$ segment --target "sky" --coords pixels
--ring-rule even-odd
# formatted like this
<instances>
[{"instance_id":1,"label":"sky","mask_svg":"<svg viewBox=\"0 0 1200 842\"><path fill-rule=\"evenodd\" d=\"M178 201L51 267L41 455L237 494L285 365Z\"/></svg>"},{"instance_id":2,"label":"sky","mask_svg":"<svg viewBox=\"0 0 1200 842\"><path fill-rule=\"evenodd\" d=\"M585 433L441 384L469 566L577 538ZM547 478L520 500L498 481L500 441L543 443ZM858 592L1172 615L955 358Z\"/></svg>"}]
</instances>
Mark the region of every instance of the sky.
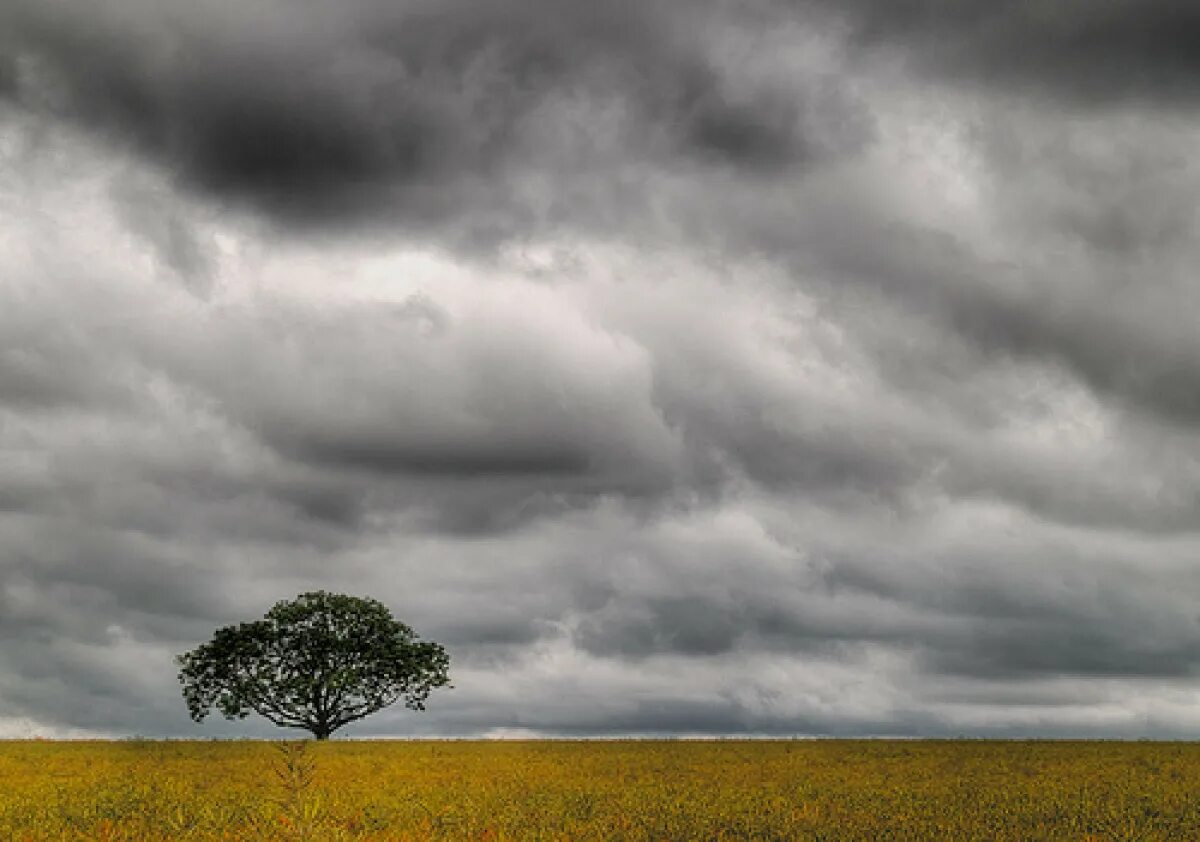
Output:
<instances>
[{"instance_id":1,"label":"sky","mask_svg":"<svg viewBox=\"0 0 1200 842\"><path fill-rule=\"evenodd\" d=\"M453 689L436 692L423 713L391 708L346 730L349 736L857 735L1040 737L1194 737L1200 727L1200 307L1196 206L1200 195L1200 9L1170 0L749 0L208 0L5 0L0 6L0 736L271 736L263 720L190 722L172 661L224 625L260 617L275 602L315 588L373 597L450 654Z\"/></svg>"}]
</instances>

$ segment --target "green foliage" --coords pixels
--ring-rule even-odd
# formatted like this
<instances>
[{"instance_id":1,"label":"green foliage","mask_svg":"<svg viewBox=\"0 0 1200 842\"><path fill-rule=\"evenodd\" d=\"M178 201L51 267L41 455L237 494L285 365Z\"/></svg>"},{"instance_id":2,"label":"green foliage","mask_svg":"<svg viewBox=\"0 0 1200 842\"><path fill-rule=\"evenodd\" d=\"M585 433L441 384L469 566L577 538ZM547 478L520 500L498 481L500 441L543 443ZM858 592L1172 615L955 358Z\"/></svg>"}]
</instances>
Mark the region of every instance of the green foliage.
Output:
<instances>
[{"instance_id":1,"label":"green foliage","mask_svg":"<svg viewBox=\"0 0 1200 842\"><path fill-rule=\"evenodd\" d=\"M306 729L318 739L325 739L340 728L402 700L409 709L423 710L430 691L449 685L447 653L439 644L423 640L377 600L315 591L278 603L260 620L217 629L212 641L178 657L183 695L193 720L200 723L214 707L229 719L243 719L253 711L281 727Z\"/></svg>"}]
</instances>

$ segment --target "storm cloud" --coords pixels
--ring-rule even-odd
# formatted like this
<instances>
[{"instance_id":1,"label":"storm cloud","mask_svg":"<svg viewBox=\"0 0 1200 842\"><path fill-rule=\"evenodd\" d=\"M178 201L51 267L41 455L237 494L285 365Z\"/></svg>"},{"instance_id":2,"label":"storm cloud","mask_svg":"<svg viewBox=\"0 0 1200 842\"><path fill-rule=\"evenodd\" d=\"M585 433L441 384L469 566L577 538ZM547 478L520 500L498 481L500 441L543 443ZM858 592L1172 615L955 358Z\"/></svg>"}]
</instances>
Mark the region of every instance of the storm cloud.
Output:
<instances>
[{"instance_id":1,"label":"storm cloud","mask_svg":"<svg viewBox=\"0 0 1200 842\"><path fill-rule=\"evenodd\" d=\"M1035 5L1014 0L900 0L890 3L861 0L831 3L817 0L813 5L835 12L856 46L871 49L891 48L901 53L918 71L973 84L1015 89L1021 96L1070 99L1083 104L1102 105L1123 102L1157 105L1187 105L1200 93L1196 83L1197 57L1189 45L1200 32L1200 12L1186 5L1162 0L1147 3L1127 0L1098 4L1080 0Z\"/></svg>"},{"instance_id":2,"label":"storm cloud","mask_svg":"<svg viewBox=\"0 0 1200 842\"><path fill-rule=\"evenodd\" d=\"M478 0L391 3L363 0L349 2L220 4L203 10L181 3L22 3L5 12L9 98L33 113L75 122L157 161L185 186L255 207L288 224L376 224L493 242L552 222L574 203L564 195L528 196L537 174L588 185L638 163L712 165L767 174L841 153L863 144L870 127L853 100L830 75L797 80L774 73L747 73L715 43L728 12L701 8L694 19L663 3L530 2L512 5Z\"/></svg>"},{"instance_id":3,"label":"storm cloud","mask_svg":"<svg viewBox=\"0 0 1200 842\"><path fill-rule=\"evenodd\" d=\"M1169 3L686 2L113 2L15 0L0 16L0 735L266 735L264 723L189 723L171 657L299 592L317 587L374 596L451 653L454 686L420 715L391 710L357 726L356 735L858 734L1161 737L1193 734L1200 645L1200 346L1196 339L1196 102L1191 13Z\"/></svg>"}]
</instances>

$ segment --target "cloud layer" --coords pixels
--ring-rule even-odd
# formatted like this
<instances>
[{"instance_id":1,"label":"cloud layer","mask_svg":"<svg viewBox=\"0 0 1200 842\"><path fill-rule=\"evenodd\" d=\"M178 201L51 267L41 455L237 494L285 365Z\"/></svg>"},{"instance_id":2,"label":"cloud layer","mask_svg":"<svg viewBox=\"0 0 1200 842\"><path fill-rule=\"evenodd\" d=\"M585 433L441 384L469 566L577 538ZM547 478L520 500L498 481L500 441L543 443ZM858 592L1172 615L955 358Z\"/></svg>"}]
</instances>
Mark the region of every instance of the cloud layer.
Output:
<instances>
[{"instance_id":1,"label":"cloud layer","mask_svg":"<svg viewBox=\"0 0 1200 842\"><path fill-rule=\"evenodd\" d=\"M314 586L375 596L452 653L455 690L432 699L428 713L388 712L360 725L357 734L678 733L1175 736L1193 732L1198 643L1200 346L1195 339L1195 115L1184 36L1194 22L1174 6L975 3L276 2L197 4L17 0L0 10L0 705L0 734L267 734L255 723L191 725L177 690L171 655Z\"/></svg>"}]
</instances>

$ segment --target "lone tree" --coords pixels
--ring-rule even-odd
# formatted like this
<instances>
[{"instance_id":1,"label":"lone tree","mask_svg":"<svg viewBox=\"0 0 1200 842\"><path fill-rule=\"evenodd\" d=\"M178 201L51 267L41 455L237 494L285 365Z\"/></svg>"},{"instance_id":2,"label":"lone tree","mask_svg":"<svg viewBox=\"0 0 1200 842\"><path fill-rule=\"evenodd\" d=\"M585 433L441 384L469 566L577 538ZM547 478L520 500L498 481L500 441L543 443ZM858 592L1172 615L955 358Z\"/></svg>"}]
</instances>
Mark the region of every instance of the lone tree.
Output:
<instances>
[{"instance_id":1,"label":"lone tree","mask_svg":"<svg viewBox=\"0 0 1200 842\"><path fill-rule=\"evenodd\" d=\"M212 641L176 658L183 695L193 721L201 722L214 706L228 719L243 719L254 711L280 727L305 729L322 741L340 728L403 699L408 708L421 711L431 690L448 685L448 655L439 644L421 640L411 628L393 617L388 609L376 600L315 591L276 604L261 620L217 629Z\"/></svg>"}]
</instances>

